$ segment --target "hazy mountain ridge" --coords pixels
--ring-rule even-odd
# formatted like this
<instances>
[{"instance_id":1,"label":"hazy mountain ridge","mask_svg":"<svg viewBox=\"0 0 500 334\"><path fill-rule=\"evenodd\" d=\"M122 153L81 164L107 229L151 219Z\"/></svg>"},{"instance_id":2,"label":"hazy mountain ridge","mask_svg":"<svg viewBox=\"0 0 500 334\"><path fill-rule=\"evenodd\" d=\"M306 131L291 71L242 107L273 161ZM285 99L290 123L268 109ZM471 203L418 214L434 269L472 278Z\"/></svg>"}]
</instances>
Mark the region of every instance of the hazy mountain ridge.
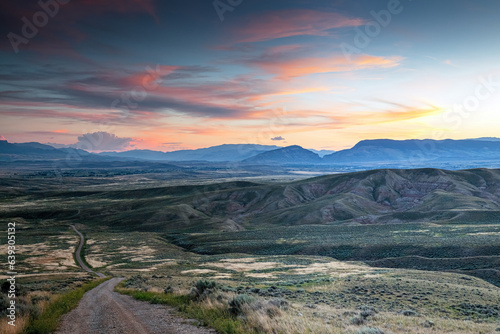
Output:
<instances>
[{"instance_id":1,"label":"hazy mountain ridge","mask_svg":"<svg viewBox=\"0 0 500 334\"><path fill-rule=\"evenodd\" d=\"M75 157L88 159L92 159L94 155L86 151L78 149L68 148L63 148L57 149L49 145L41 144L36 142L22 143L10 143L4 140L0 140L0 160L6 161L19 160L51 160L74 159Z\"/></svg>"},{"instance_id":2,"label":"hazy mountain ridge","mask_svg":"<svg viewBox=\"0 0 500 334\"><path fill-rule=\"evenodd\" d=\"M299 146L295 145L262 153L242 161L243 163L262 164L302 164L319 163L322 161L318 154L312 152Z\"/></svg>"},{"instance_id":3,"label":"hazy mountain ridge","mask_svg":"<svg viewBox=\"0 0 500 334\"><path fill-rule=\"evenodd\" d=\"M100 153L100 155L107 156L112 156L130 158L134 158L142 160L184 161L197 161L220 162L229 161L227 162L240 161L267 151L278 149L278 146L274 146L251 144L225 144L217 146L192 150L182 150L169 152L165 152L148 150L135 150L120 152L106 152Z\"/></svg>"},{"instance_id":4,"label":"hazy mountain ridge","mask_svg":"<svg viewBox=\"0 0 500 334\"><path fill-rule=\"evenodd\" d=\"M399 141L383 139L375 140L365 140L356 144L353 148L336 152L323 158L325 163L358 163L381 162L406 162L415 164L440 160L453 161L462 161L465 159L500 159L500 142L496 140L481 138L481 139L451 140L432 140L428 139L422 140L407 140Z\"/></svg>"},{"instance_id":5,"label":"hazy mountain ridge","mask_svg":"<svg viewBox=\"0 0 500 334\"><path fill-rule=\"evenodd\" d=\"M412 168L421 167L448 168L447 164L460 164L459 168L450 169L462 169L480 166L483 161L490 163L495 162L500 163L500 138L480 138L478 139L452 140L404 140L400 141L384 139L361 141L351 148L339 151L320 157L317 153L296 145L284 147L249 144L228 144L194 150L185 150L169 152L164 152L148 150L133 150L121 152L104 152L97 154L71 148L55 148L51 146L37 143L12 144L5 141L0 141L0 159L5 161L35 159L83 159L100 160L104 161L115 160L132 160L182 162L189 161L224 162L275 166L297 165L332 166L363 166L367 169L379 166L383 167Z\"/></svg>"}]
</instances>

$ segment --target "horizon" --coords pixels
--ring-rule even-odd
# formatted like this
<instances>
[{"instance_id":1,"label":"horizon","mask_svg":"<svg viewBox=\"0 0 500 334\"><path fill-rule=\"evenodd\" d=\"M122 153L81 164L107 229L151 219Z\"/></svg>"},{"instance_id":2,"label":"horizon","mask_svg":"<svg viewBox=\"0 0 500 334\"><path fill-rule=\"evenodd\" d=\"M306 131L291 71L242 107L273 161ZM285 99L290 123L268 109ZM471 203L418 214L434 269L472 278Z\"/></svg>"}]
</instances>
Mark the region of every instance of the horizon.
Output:
<instances>
[{"instance_id":1,"label":"horizon","mask_svg":"<svg viewBox=\"0 0 500 334\"><path fill-rule=\"evenodd\" d=\"M297 144L280 146L278 145L265 145L253 143L227 143L211 146L195 148L196 149L186 149L167 151L134 148L119 150L90 150L85 148L93 145L90 141L82 148L81 142L71 145L65 145L53 143L25 142L12 142L0 135L0 141L5 141L11 144L23 144L36 143L51 146L56 149L63 148L71 148L80 149L92 153L121 153L125 152L147 150L155 152L168 153L183 151L192 151L224 146L237 146L242 145L276 147L276 149L280 149L297 146L310 151L321 156L318 152L332 152L327 154L351 149L360 143L366 141L395 141L399 142L408 141L420 141L435 140L430 138L414 139L402 139L396 140L387 138L363 139L351 146L338 150L318 149L304 146ZM435 141L446 141L450 140L457 141L464 140L495 141L500 141L500 138L496 137L480 137L476 138L464 138L458 139L444 138ZM317 151L317 153L312 151Z\"/></svg>"},{"instance_id":2,"label":"horizon","mask_svg":"<svg viewBox=\"0 0 500 334\"><path fill-rule=\"evenodd\" d=\"M145 149L167 152L216 146L229 142L284 146L298 145L319 150L343 150L362 140L379 139L461 139L498 136L500 70L496 56L500 48L494 33L500 24L496 17L500 3L491 1L448 0L437 3L427 1L387 0L347 2L322 0L309 4L299 1L236 1L232 7L224 1L186 3L176 0L167 4L154 0L109 1L97 7L92 1L60 4L52 9L24 0L6 5L1 14L5 39L0 50L2 57L0 99L0 134L12 142L35 142L73 146L99 132L106 133L105 146L96 145L95 151ZM36 25L32 18L47 17Z\"/></svg>"}]
</instances>

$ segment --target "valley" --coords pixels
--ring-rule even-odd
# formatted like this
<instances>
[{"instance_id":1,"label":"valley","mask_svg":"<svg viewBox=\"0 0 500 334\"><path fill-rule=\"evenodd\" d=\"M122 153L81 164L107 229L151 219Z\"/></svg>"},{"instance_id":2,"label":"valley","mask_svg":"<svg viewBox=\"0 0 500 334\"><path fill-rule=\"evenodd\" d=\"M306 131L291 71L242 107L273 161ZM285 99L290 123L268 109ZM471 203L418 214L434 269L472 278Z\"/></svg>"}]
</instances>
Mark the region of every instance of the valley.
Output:
<instances>
[{"instance_id":1,"label":"valley","mask_svg":"<svg viewBox=\"0 0 500 334\"><path fill-rule=\"evenodd\" d=\"M117 289L141 300L153 300L176 307L188 316L215 328L222 333L238 333L258 329L265 333L280 328L285 332L305 332L357 333L365 328L377 328L393 333L492 333L499 326L500 282L500 171L484 169L453 171L430 169L402 170L376 170L314 177L286 174L246 176L204 180L199 174L183 180L167 174L119 174L112 167L100 169L106 175L78 176L71 172L61 178L35 175L28 171L4 172L0 181L3 189L0 208L1 222L15 221L18 231L19 283L25 288L26 310L41 308L55 291L65 291L92 279L92 275L81 270L70 256L80 241L71 224L86 237L82 255L91 270L110 276L127 278ZM249 308L230 325L206 318L206 312L229 312L228 306L233 298L249 298ZM185 301L200 280L216 282L216 287L201 300ZM41 304L32 302L36 296L44 296ZM279 314L270 318L264 311ZM278 299L280 304L268 310ZM225 332L225 326L236 326Z\"/></svg>"}]
</instances>

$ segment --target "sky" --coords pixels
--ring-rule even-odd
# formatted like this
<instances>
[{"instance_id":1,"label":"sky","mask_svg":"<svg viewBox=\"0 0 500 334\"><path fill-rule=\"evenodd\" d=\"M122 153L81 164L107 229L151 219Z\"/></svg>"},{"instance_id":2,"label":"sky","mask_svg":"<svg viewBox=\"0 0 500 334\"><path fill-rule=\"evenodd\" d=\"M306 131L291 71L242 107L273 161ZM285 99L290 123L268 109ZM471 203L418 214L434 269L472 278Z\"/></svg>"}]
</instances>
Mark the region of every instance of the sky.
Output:
<instances>
[{"instance_id":1,"label":"sky","mask_svg":"<svg viewBox=\"0 0 500 334\"><path fill-rule=\"evenodd\" d=\"M299 145L307 148L336 150L348 148L365 139L455 139L500 136L500 41L498 37L500 2L495 0L361 0L357 1L339 0L107 0L16 0L0 4L0 26L3 36L0 52L0 137L12 142L37 142L78 147L94 151L144 149L166 151L200 148L223 144Z\"/></svg>"}]
</instances>

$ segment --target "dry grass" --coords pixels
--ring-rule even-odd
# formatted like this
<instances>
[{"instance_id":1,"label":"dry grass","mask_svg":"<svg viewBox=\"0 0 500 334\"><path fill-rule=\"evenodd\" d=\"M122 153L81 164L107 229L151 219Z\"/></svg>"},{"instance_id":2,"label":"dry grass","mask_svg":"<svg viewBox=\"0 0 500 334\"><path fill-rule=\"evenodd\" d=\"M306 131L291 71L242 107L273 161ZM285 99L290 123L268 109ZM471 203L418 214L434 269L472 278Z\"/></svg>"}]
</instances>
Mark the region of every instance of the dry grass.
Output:
<instances>
[{"instance_id":1,"label":"dry grass","mask_svg":"<svg viewBox=\"0 0 500 334\"><path fill-rule=\"evenodd\" d=\"M193 269L189 270L185 270L180 273L186 275L198 274L202 274L217 273L217 271L209 269Z\"/></svg>"},{"instance_id":2,"label":"dry grass","mask_svg":"<svg viewBox=\"0 0 500 334\"><path fill-rule=\"evenodd\" d=\"M5 334L15 334L22 333L27 324L27 317L16 317L15 326L12 326L8 324L9 319L2 317L2 319L0 319L0 333Z\"/></svg>"}]
</instances>

